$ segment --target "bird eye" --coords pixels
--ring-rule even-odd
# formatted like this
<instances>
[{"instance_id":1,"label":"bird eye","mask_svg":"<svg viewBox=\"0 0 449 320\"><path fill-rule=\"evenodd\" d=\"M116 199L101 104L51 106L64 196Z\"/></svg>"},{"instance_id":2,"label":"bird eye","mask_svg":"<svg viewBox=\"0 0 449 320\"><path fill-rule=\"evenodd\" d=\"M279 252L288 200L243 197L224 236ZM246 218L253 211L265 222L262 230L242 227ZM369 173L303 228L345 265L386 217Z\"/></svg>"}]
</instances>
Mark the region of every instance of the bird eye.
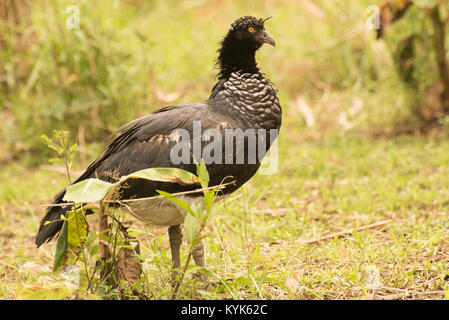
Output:
<instances>
[{"instance_id":1,"label":"bird eye","mask_svg":"<svg viewBox=\"0 0 449 320\"><path fill-rule=\"evenodd\" d=\"M250 33L254 33L255 31L256 30L252 27L249 27L248 30Z\"/></svg>"}]
</instances>

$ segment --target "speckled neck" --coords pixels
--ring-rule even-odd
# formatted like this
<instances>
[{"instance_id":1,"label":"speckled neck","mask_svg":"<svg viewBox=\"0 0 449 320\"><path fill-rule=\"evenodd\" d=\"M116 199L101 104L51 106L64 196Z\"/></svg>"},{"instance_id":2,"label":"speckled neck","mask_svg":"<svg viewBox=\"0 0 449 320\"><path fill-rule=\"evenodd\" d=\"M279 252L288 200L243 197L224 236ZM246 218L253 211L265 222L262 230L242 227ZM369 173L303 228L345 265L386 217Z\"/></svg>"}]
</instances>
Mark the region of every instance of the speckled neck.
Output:
<instances>
[{"instance_id":1,"label":"speckled neck","mask_svg":"<svg viewBox=\"0 0 449 320\"><path fill-rule=\"evenodd\" d=\"M235 109L239 114L247 118L254 124L254 128L279 129L281 122L281 108L274 84L260 73L253 73L233 72L223 84L223 88L219 95L225 99L230 107Z\"/></svg>"}]
</instances>

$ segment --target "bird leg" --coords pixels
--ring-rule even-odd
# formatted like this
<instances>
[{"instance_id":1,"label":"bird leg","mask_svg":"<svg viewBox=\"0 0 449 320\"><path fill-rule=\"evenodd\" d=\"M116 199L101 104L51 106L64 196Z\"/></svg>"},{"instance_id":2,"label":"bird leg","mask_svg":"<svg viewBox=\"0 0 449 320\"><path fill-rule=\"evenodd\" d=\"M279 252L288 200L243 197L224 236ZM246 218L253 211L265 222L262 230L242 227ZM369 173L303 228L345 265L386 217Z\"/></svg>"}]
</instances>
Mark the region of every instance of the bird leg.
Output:
<instances>
[{"instance_id":1,"label":"bird leg","mask_svg":"<svg viewBox=\"0 0 449 320\"><path fill-rule=\"evenodd\" d=\"M182 236L181 227L180 225L176 225L174 226L170 226L168 230L170 246L171 250L173 266L174 269L180 267L180 249L182 242Z\"/></svg>"},{"instance_id":2,"label":"bird leg","mask_svg":"<svg viewBox=\"0 0 449 320\"><path fill-rule=\"evenodd\" d=\"M193 249L192 254L194 260L196 265L200 267L205 267L204 258L204 247L203 242L201 239L195 246ZM198 271L197 276L201 281L205 281L206 279L206 275L199 272Z\"/></svg>"},{"instance_id":3,"label":"bird leg","mask_svg":"<svg viewBox=\"0 0 449 320\"><path fill-rule=\"evenodd\" d=\"M192 252L193 258L195 262L196 265L200 267L204 267L205 266L204 259L204 248L202 240L200 240L195 246Z\"/></svg>"},{"instance_id":4,"label":"bird leg","mask_svg":"<svg viewBox=\"0 0 449 320\"><path fill-rule=\"evenodd\" d=\"M181 265L180 253L180 249L182 242L182 233L180 224L174 226L170 226L168 230L169 239L172 257L173 268L175 269L180 267ZM204 249L203 242L201 241L197 244L196 244L192 252L192 255L196 265L200 267L205 267L204 258ZM199 272L198 277L202 280L204 280L204 275ZM176 281L176 272L172 276L172 282Z\"/></svg>"}]
</instances>

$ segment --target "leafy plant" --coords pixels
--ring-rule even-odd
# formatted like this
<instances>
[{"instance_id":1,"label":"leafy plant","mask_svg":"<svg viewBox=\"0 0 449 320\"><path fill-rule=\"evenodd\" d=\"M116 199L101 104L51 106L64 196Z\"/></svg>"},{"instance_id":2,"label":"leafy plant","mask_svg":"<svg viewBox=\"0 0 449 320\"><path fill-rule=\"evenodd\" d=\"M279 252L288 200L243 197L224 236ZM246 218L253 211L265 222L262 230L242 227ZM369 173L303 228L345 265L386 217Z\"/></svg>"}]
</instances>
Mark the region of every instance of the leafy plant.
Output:
<instances>
[{"instance_id":1,"label":"leafy plant","mask_svg":"<svg viewBox=\"0 0 449 320\"><path fill-rule=\"evenodd\" d=\"M175 203L188 212L184 224L184 229L189 245L188 255L178 280L174 288L171 299L175 299L178 291L182 283L195 247L203 238L203 232L209 218L210 218L212 211L214 198L217 190L220 186L210 189L208 186L210 179L206 166L203 159L201 159L201 163L197 165L197 174L203 190L203 197L201 205L197 206L190 206L185 202L166 192L162 191L157 191L162 195Z\"/></svg>"},{"instance_id":2,"label":"leafy plant","mask_svg":"<svg viewBox=\"0 0 449 320\"><path fill-rule=\"evenodd\" d=\"M56 248L53 270L57 271L60 267L75 264L84 246L89 230L89 226L87 222L82 208L81 207L75 210L67 212L67 217L65 217L61 231L58 240Z\"/></svg>"},{"instance_id":3,"label":"leafy plant","mask_svg":"<svg viewBox=\"0 0 449 320\"><path fill-rule=\"evenodd\" d=\"M51 139L46 135L42 135L41 139L47 146L49 148L53 150L57 153L57 157L53 157L48 160L53 163L58 162L62 162L66 170L66 174L69 184L71 183L70 171L72 167L72 161L74 152L77 147L77 143L72 144L70 145L68 141L69 133L67 130L54 130Z\"/></svg>"},{"instance_id":4,"label":"leafy plant","mask_svg":"<svg viewBox=\"0 0 449 320\"><path fill-rule=\"evenodd\" d=\"M85 218L85 208L97 208L99 216L99 241L101 269L100 284L108 283L113 286L122 281L136 283L140 276L141 270L138 256L139 252L137 240L129 236L126 229L114 215L110 213L109 204L118 202L132 214L138 217L126 203L131 200L116 200L115 196L128 179L135 178L186 184L198 184L202 188L191 192L203 192L203 200L201 206L190 206L184 201L174 195L158 190L160 196L132 200L133 201L143 201L163 197L175 203L187 212L185 223L185 231L189 244L189 254L179 278L173 291L172 298L175 297L185 275L195 246L203 237L203 231L212 212L214 196L216 192L221 186L209 188L209 175L203 160L197 167L197 177L189 172L175 168L153 168L142 170L120 178L116 183L110 183L97 179L89 179L67 186L64 201L73 203L74 209L68 212L58 239L54 262L54 270L76 262L81 254L88 235L89 227ZM91 286L91 280L93 276L89 276L85 259L81 259L85 262L85 272ZM108 217L112 217L112 223L108 222ZM122 234L121 241L118 234Z\"/></svg>"}]
</instances>

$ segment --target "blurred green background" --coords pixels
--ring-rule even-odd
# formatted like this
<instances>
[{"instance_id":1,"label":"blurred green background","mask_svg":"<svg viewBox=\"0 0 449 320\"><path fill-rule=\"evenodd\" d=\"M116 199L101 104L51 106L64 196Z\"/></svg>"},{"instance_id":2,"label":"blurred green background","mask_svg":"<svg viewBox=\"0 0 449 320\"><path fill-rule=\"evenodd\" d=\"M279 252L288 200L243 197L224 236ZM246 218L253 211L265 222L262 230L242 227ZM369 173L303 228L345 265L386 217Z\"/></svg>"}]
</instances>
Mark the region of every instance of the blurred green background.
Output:
<instances>
[{"instance_id":1,"label":"blurred green background","mask_svg":"<svg viewBox=\"0 0 449 320\"><path fill-rule=\"evenodd\" d=\"M208 0L176 1L139 0L53 1L3 0L3 21L0 28L0 116L2 120L0 145L2 161L25 160L31 165L50 155L40 140L41 134L51 135L53 129L68 129L74 141L80 140L82 146L101 141L118 127L129 121L166 105L206 99L214 83L216 71L213 67L219 42L233 21L242 15L273 16L266 26L277 42L276 48L263 48L258 54L258 60L263 72L277 85L285 114L293 116L298 126L305 127L304 104L314 113L313 125L316 132L332 130L368 130L414 122L418 93L425 90L438 78L435 65L426 52L423 60L416 63L425 75L412 96L398 76L391 52L398 41L413 32L419 32L423 38L432 31L422 9L411 8L404 19L395 24L383 39L375 40L375 31L365 27L369 16L367 6L381 1L342 0L334 1L270 1L230 1ZM71 21L70 5L76 5L80 15L79 29L69 29L66 24ZM100 151L94 147L86 150L88 158Z\"/></svg>"}]
</instances>

